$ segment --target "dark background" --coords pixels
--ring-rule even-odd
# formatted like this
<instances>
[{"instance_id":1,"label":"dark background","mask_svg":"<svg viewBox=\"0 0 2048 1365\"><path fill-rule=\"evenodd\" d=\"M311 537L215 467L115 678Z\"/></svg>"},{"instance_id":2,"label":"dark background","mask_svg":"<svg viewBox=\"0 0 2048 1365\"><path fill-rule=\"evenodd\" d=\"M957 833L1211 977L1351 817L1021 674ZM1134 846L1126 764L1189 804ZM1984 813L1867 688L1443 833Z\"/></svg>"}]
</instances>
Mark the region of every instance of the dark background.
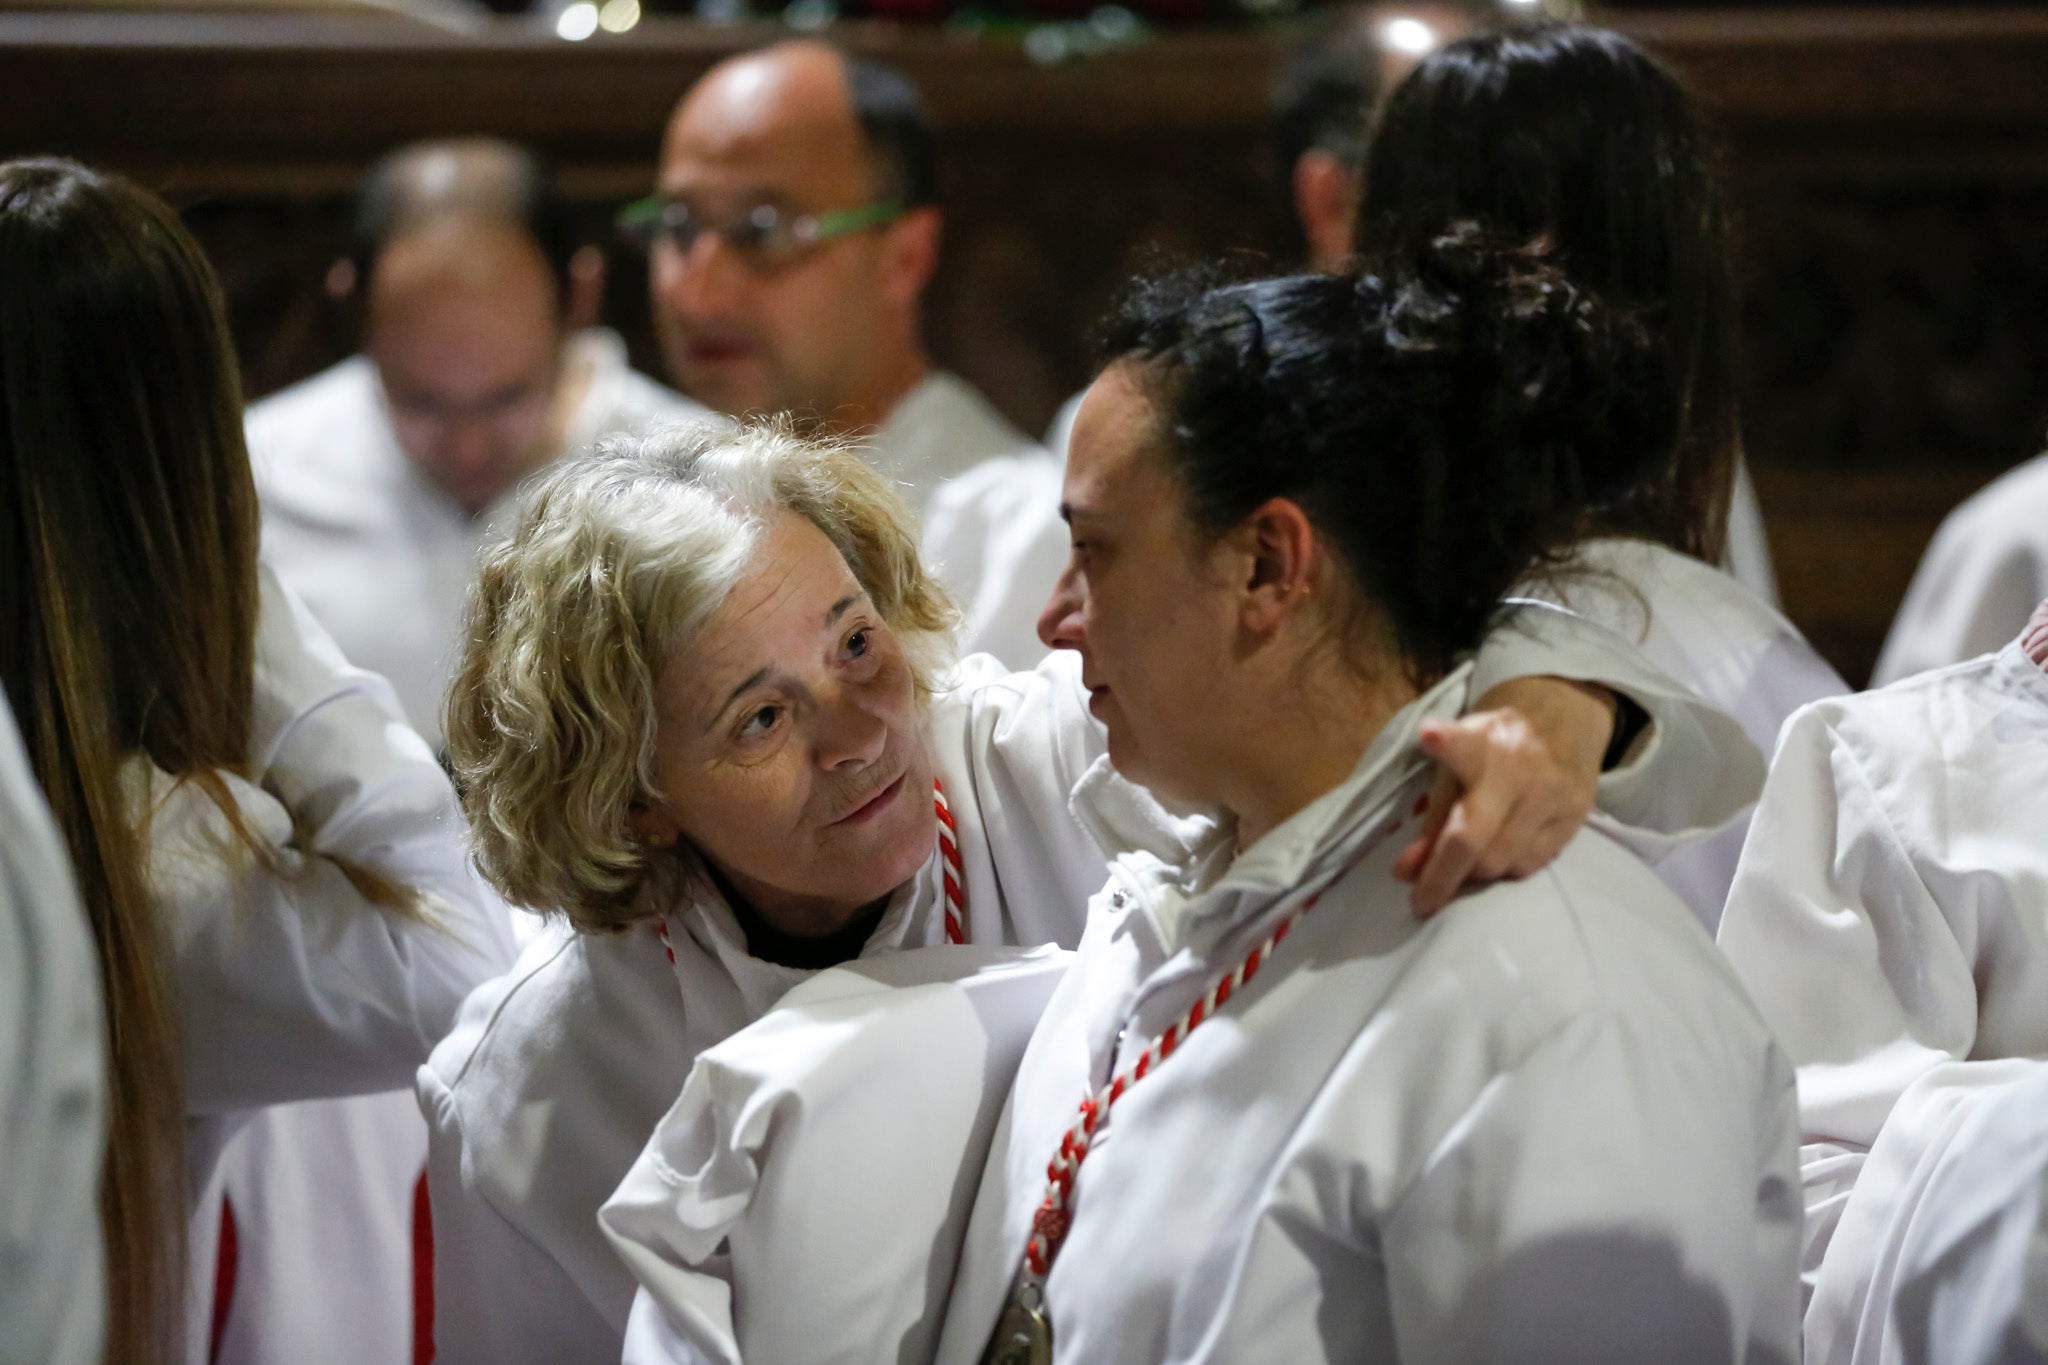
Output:
<instances>
[{"instance_id":1,"label":"dark background","mask_svg":"<svg viewBox=\"0 0 2048 1365\"><path fill-rule=\"evenodd\" d=\"M1853 682L1862 683L1927 535L1954 502L2042 446L2048 404L2048 10L2028 7L1682 5L1648 1L1594 12L1670 59L1709 104L1727 137L1745 295L1747 436L1789 613ZM783 31L651 18L629 34L570 44L531 21L497 19L466 33L344 13L0 12L0 156L62 151L129 173L177 202L222 271L252 398L312 372L349 349L348 326L319 288L340 243L351 184L377 154L410 137L481 132L524 140L553 159L595 235L619 203L648 191L662 123L677 96L714 59ZM1120 52L1043 67L1026 56L1017 35L842 22L834 36L903 65L924 89L943 131L947 253L927 314L933 350L1032 431L1088 376L1088 327L1121 276L1154 253L1290 250L1265 153L1266 94L1282 36L1272 28L1171 32ZM651 371L642 268L629 255L614 252L610 315Z\"/></svg>"}]
</instances>

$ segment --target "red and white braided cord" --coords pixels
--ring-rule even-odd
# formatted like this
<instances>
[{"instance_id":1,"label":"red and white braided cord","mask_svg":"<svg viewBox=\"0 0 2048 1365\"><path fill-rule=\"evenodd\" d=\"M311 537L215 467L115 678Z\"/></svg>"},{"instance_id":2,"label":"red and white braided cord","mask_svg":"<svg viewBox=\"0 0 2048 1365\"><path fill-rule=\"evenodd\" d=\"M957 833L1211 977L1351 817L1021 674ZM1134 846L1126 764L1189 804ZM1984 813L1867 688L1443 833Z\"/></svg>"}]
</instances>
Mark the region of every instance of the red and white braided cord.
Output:
<instances>
[{"instance_id":1,"label":"red and white braided cord","mask_svg":"<svg viewBox=\"0 0 2048 1365\"><path fill-rule=\"evenodd\" d=\"M965 923L964 873L957 843L956 829L942 783L934 778L935 808L938 827L938 845L942 859L941 869L944 892L944 922L947 944L954 945L966 944ZM656 923L656 930L671 965L676 961L665 920Z\"/></svg>"},{"instance_id":2,"label":"red and white braided cord","mask_svg":"<svg viewBox=\"0 0 2048 1365\"><path fill-rule=\"evenodd\" d=\"M1073 1184L1100 1122L1123 1094L1171 1056L1187 1035L1228 1002L1234 994L1250 982L1304 914L1315 906L1318 895L1294 909L1230 972L1224 975L1183 1015L1108 1084L1083 1099L1078 1118L1065 1135L1047 1168L1048 1190L1034 1219L1024 1258L1028 1272L1042 1280L1047 1276L1071 1223L1070 1206Z\"/></svg>"},{"instance_id":3,"label":"red and white braided cord","mask_svg":"<svg viewBox=\"0 0 2048 1365\"><path fill-rule=\"evenodd\" d=\"M1074 1182L1100 1124L1123 1094L1166 1061L1194 1029L1222 1008L1253 979L1299 921L1322 898L1320 890L1284 916L1262 941L1254 946L1234 970L1224 975L1176 1021L1108 1084L1083 1098L1078 1118L1063 1137L1047 1168L1048 1190L1034 1218L1024 1257L1026 1274L1043 1283L1071 1225L1071 1207ZM1371 835L1346 869L1427 808L1427 795L1418 799L1406 817L1391 819Z\"/></svg>"},{"instance_id":4,"label":"red and white braided cord","mask_svg":"<svg viewBox=\"0 0 2048 1365\"><path fill-rule=\"evenodd\" d=\"M942 859L941 870L945 897L944 922L947 943L955 946L967 942L964 921L964 873L957 843L956 828L942 784L935 778L935 807L938 826L938 844Z\"/></svg>"}]
</instances>

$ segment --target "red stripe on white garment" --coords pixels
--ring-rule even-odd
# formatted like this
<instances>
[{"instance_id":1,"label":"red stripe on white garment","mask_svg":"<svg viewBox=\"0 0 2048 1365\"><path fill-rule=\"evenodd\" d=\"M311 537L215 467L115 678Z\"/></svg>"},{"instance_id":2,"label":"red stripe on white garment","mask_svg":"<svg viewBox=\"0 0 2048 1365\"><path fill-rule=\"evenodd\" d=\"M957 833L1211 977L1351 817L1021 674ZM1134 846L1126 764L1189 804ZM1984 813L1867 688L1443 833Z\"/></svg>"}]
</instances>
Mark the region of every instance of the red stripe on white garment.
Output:
<instances>
[{"instance_id":1,"label":"red stripe on white garment","mask_svg":"<svg viewBox=\"0 0 2048 1365\"><path fill-rule=\"evenodd\" d=\"M934 786L938 845L942 858L941 872L944 896L944 924L947 944L954 945L966 944L964 870L956 839L956 827L942 784L935 777ZM671 965L675 963L675 954L665 921L656 921L655 930Z\"/></svg>"},{"instance_id":2,"label":"red stripe on white garment","mask_svg":"<svg viewBox=\"0 0 2048 1365\"><path fill-rule=\"evenodd\" d=\"M238 1233L232 1205L224 1195L222 1201L221 1217L217 1247L208 1355L209 1365L216 1365L220 1359L232 1307L238 1271Z\"/></svg>"},{"instance_id":3,"label":"red stripe on white garment","mask_svg":"<svg viewBox=\"0 0 2048 1365\"><path fill-rule=\"evenodd\" d=\"M432 1365L435 1355L434 1332L434 1264L431 1207L426 1173L423 1169L414 1189L412 1213L413 1250L413 1344L412 1359L415 1365Z\"/></svg>"}]
</instances>

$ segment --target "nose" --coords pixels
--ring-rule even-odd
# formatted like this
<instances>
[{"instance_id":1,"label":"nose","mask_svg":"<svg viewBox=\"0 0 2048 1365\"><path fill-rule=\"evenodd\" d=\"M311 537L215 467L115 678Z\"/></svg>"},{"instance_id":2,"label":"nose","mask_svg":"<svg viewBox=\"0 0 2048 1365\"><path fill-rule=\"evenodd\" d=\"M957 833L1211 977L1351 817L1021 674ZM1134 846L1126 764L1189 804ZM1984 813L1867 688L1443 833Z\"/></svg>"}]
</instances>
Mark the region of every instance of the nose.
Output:
<instances>
[{"instance_id":1,"label":"nose","mask_svg":"<svg viewBox=\"0 0 2048 1365\"><path fill-rule=\"evenodd\" d=\"M1037 635L1048 649L1081 649L1084 639L1082 620L1083 597L1076 568L1070 563L1063 571L1037 621Z\"/></svg>"},{"instance_id":2,"label":"nose","mask_svg":"<svg viewBox=\"0 0 2048 1365\"><path fill-rule=\"evenodd\" d=\"M443 452L450 466L465 474L480 474L496 463L496 443L488 423L471 416L450 423L443 441Z\"/></svg>"},{"instance_id":3,"label":"nose","mask_svg":"<svg viewBox=\"0 0 2048 1365\"><path fill-rule=\"evenodd\" d=\"M856 688L840 687L831 695L820 699L820 722L817 733L817 761L819 767L828 770L858 770L878 761L886 751L890 732L888 717Z\"/></svg>"}]
</instances>

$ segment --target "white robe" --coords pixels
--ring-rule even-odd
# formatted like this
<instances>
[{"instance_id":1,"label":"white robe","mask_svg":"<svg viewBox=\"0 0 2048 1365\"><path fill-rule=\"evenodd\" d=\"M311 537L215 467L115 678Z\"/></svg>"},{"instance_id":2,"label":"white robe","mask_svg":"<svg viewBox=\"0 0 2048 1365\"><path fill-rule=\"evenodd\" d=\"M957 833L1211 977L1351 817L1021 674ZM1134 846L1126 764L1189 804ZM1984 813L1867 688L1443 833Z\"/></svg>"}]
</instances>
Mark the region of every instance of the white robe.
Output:
<instances>
[{"instance_id":1,"label":"white robe","mask_svg":"<svg viewBox=\"0 0 2048 1365\"><path fill-rule=\"evenodd\" d=\"M897 952L826 970L793 988L767 1015L699 1055L680 1096L599 1216L606 1234L641 1286L627 1324L624 1365L800 1360L812 1365L928 1360L933 1351L983 1162L1022 1052L1071 955L1063 951L965 945Z\"/></svg>"},{"instance_id":2,"label":"white robe","mask_svg":"<svg viewBox=\"0 0 2048 1365\"><path fill-rule=\"evenodd\" d=\"M1067 1206L1073 1223L1043 1288L1056 1360L1179 1362L1774 1362L1791 1365L1798 1353L1796 1119L1791 1072L1709 938L1638 860L1594 828L1582 832L1544 873L1469 894L1429 922L1417 922L1390 871L1435 776L1414 742L1422 720L1460 711L1468 679L1461 671L1393 719L1346 780L1234 858L1234 827L1122 855L1090 909L1087 932L1026 1053L985 1174L937 1360L972 1365L990 1338L1047 1188L1047 1167L1088 1097L1174 1028L1179 1044L1122 1094L1091 1137ZM1180 1022L1291 910L1321 894L1253 977L1191 1030Z\"/></svg>"},{"instance_id":3,"label":"white robe","mask_svg":"<svg viewBox=\"0 0 2048 1365\"><path fill-rule=\"evenodd\" d=\"M2021 630L2035 606L2048 596L2048 453L2021 464L1956 506L1937 529L1902 601L1873 671L1873 687L1998 650Z\"/></svg>"},{"instance_id":4,"label":"white robe","mask_svg":"<svg viewBox=\"0 0 2048 1365\"><path fill-rule=\"evenodd\" d=\"M1919 1084L1944 1064L2048 1056L2048 783L2048 678L2013 645L1991 656L1801 710L1788 722L1755 816L1720 933L1721 944L1798 1069L1807 1207L1808 1360L1845 1361L1854 1352L1875 1238L1889 1184L1866 1190L1859 1179L1889 1130L1908 1132L1927 1121L1917 1106L1946 1104L1942 1090Z\"/></svg>"},{"instance_id":5,"label":"white robe","mask_svg":"<svg viewBox=\"0 0 2048 1365\"><path fill-rule=\"evenodd\" d=\"M1634 642L1649 662L1736 719L1762 752L1771 753L1785 719L1803 704L1849 691L1844 681L1783 615L1727 573L1648 540L1604 536L1581 544L1573 565L1586 571L1557 585L1532 585L1532 596L1560 602ZM1749 826L1747 812L1714 835L1678 849L1654 867L1660 879L1690 905L1711 934L1718 924Z\"/></svg>"},{"instance_id":6,"label":"white robe","mask_svg":"<svg viewBox=\"0 0 2048 1365\"><path fill-rule=\"evenodd\" d=\"M901 486L911 504L920 509L922 558L950 592L965 617L961 638L962 653L989 653L1012 668L1028 668L1047 652L1036 636L1036 622L1069 556L1070 539L1058 512L1064 464L1006 421L980 393L951 373L933 372L901 400L868 444L875 467Z\"/></svg>"},{"instance_id":7,"label":"white robe","mask_svg":"<svg viewBox=\"0 0 2048 1365\"><path fill-rule=\"evenodd\" d=\"M225 1150L262 1107L302 1100L388 1091L411 1074L450 1025L464 996L507 964L511 943L502 905L481 885L463 854L461 817L448 779L382 679L349 665L305 608L264 568L256 649L252 780L223 774L244 823L265 845L265 859L220 854L238 846L223 814L194 784L177 784L137 756L126 773L139 817L149 818L152 890L168 920L175 957L195 1208L192 1241L193 1296L188 1339L192 1360L206 1357ZM337 860L424 893L432 923L403 919L366 903ZM322 1281L350 1285L358 1272L357 1247L324 1247ZM336 1359L348 1354L347 1341L320 1347Z\"/></svg>"},{"instance_id":8,"label":"white robe","mask_svg":"<svg viewBox=\"0 0 2048 1365\"><path fill-rule=\"evenodd\" d=\"M415 728L437 748L442 744L442 703L460 646L462 616L482 543L507 528L517 506L516 490L474 517L461 508L406 455L396 440L374 365L359 354L249 407L246 429L262 507L264 557L322 623L351 662L387 678ZM574 334L567 349L568 366L583 366L587 375L581 400L566 425L563 453L585 450L606 436L705 415L705 410L632 370L616 334L594 329Z\"/></svg>"},{"instance_id":9,"label":"white robe","mask_svg":"<svg viewBox=\"0 0 2048 1365\"><path fill-rule=\"evenodd\" d=\"M2006 1071L2007 1075L1977 1089L1945 1141L1930 1156L1907 1234L1898 1240L1891 1335L1901 1365L2048 1365L2048 1063L2009 1061L1961 1065Z\"/></svg>"},{"instance_id":10,"label":"white robe","mask_svg":"<svg viewBox=\"0 0 2048 1365\"><path fill-rule=\"evenodd\" d=\"M246 423L262 501L265 557L357 665L385 675L414 726L438 749L442 741L443 699L460 645L461 620L482 544L506 528L518 505L515 492L473 517L419 471L397 443L374 367L360 354L252 406ZM426 1158L426 1130L409 1089L384 1094L272 1107L236 1138L223 1178L236 1219L240 1250L234 1312L222 1339L222 1362L396 1360L411 1351L415 1308L415 1195ZM565 424L563 452L584 451L606 436L704 416L705 410L632 370L617 334L593 328L570 337L566 364L581 373L581 398ZM337 1247L350 1247L351 1275L337 1281L329 1273Z\"/></svg>"},{"instance_id":11,"label":"white robe","mask_svg":"<svg viewBox=\"0 0 2048 1365\"><path fill-rule=\"evenodd\" d=\"M35 780L4 696L0 696L0 1268L0 1361L7 1365L92 1365L101 1359L106 1325L107 1287L97 1204L108 1119L104 1010L96 953L62 840Z\"/></svg>"},{"instance_id":12,"label":"white robe","mask_svg":"<svg viewBox=\"0 0 2048 1365\"><path fill-rule=\"evenodd\" d=\"M666 921L675 961L669 964L652 929L530 945L515 972L477 992L418 1080L432 1132L429 1177L435 1230L436 1338L442 1364L616 1361L634 1295L634 1280L607 1245L595 1218L677 1096L697 1054L757 1019L807 973L749 958L732 912L712 897L671 910ZM956 825L965 874L968 943L1071 946L1079 940L1087 901L1104 878L1104 847L1137 847L1175 824L1147 795L1109 773L1102 729L1088 714L1076 656L1061 652L1030 673L1006 674L990 659L970 659L933 704L930 743ZM1724 821L1753 799L1763 762L1735 724L1641 662L1622 641L1554 609L1530 606L1481 653L1476 694L1507 677L1537 673L1606 681L1646 708L1653 725L1627 765L1601 779L1600 805L1653 854ZM937 853L893 901L863 955L943 941ZM1087 828L1070 809L1070 796L1092 770Z\"/></svg>"}]
</instances>

